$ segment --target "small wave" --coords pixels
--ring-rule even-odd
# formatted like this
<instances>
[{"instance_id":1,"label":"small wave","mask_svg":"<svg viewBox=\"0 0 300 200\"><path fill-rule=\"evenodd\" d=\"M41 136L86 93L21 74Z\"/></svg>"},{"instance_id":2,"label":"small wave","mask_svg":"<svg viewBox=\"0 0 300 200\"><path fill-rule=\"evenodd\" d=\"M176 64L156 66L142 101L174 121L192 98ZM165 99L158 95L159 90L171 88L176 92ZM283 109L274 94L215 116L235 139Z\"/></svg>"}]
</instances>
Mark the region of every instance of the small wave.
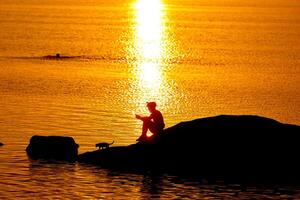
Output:
<instances>
[{"instance_id":1,"label":"small wave","mask_svg":"<svg viewBox=\"0 0 300 200\"><path fill-rule=\"evenodd\" d=\"M134 61L138 60L134 58L120 57L102 56L86 56L82 55L76 56L63 55L57 54L55 55L36 56L27 56L3 57L2 58L9 59L13 59L32 60L36 60L34 59L41 60L87 60L94 61L103 60L121 62L127 62Z\"/></svg>"},{"instance_id":2,"label":"small wave","mask_svg":"<svg viewBox=\"0 0 300 200\"><path fill-rule=\"evenodd\" d=\"M109 56L105 55L99 56L77 55L69 55L53 54L55 55L35 56L30 56L8 57L0 57L0 58L11 59L32 60L46 60L61 61L68 60L89 61L106 61L120 63L130 63L139 62L169 64L191 64L210 65L216 65L216 63L208 63L204 62L204 60L196 58L172 57L174 58L155 58L151 59L147 58L147 59L134 56Z\"/></svg>"}]
</instances>

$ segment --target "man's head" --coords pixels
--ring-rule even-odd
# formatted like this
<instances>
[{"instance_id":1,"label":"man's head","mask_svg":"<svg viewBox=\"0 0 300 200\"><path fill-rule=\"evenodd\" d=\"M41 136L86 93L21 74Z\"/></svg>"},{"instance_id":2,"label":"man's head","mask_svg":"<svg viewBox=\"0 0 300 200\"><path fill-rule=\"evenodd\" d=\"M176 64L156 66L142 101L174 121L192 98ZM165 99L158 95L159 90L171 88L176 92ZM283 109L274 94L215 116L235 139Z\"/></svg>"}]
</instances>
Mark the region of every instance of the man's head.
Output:
<instances>
[{"instance_id":1,"label":"man's head","mask_svg":"<svg viewBox=\"0 0 300 200\"><path fill-rule=\"evenodd\" d=\"M148 110L152 113L156 108L156 103L154 102L147 102L147 106Z\"/></svg>"}]
</instances>

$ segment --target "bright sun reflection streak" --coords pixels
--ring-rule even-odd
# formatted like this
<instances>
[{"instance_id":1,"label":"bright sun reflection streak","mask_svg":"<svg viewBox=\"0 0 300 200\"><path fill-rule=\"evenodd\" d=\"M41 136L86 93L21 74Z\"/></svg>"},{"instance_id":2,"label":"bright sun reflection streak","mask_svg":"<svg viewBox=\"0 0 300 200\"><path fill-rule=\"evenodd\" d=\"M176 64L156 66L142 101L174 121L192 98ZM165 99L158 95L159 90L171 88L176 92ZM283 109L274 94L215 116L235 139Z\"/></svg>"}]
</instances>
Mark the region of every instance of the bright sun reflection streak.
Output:
<instances>
[{"instance_id":1,"label":"bright sun reflection streak","mask_svg":"<svg viewBox=\"0 0 300 200\"><path fill-rule=\"evenodd\" d=\"M137 14L137 38L140 55L143 59L157 59L161 57L162 51L161 45L162 39L162 3L158 0L141 0L136 4Z\"/></svg>"},{"instance_id":2,"label":"bright sun reflection streak","mask_svg":"<svg viewBox=\"0 0 300 200\"><path fill-rule=\"evenodd\" d=\"M162 0L137 0L135 7L135 11L136 23L134 39L135 41L134 54L136 57L135 73L136 81L133 85L132 90L133 97L134 113L145 115L148 115L149 113L145 105L146 101L156 101L158 105L158 109L163 112L167 107L171 92L169 85L165 79L165 64L163 61L167 55L165 49L166 45L166 41L164 19L165 15ZM139 133L140 123L137 122L136 132Z\"/></svg>"},{"instance_id":3,"label":"bright sun reflection streak","mask_svg":"<svg viewBox=\"0 0 300 200\"><path fill-rule=\"evenodd\" d=\"M162 81L162 77L161 60L163 55L162 42L163 27L162 20L163 15L162 8L163 6L160 0L139 0L136 5L136 19L137 23L136 32L136 40L138 51L138 74L140 81L140 89L146 92L144 93L148 97L144 96L143 100L147 100L147 98L154 98L158 96L161 88Z\"/></svg>"}]
</instances>

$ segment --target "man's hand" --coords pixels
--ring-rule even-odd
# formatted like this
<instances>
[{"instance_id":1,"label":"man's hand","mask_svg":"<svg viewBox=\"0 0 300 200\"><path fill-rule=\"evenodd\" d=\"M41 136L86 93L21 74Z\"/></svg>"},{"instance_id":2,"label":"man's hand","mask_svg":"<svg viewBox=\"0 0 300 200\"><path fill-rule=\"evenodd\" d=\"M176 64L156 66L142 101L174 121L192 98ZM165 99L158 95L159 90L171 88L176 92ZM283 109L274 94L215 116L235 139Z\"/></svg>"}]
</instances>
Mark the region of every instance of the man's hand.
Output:
<instances>
[{"instance_id":1,"label":"man's hand","mask_svg":"<svg viewBox=\"0 0 300 200\"><path fill-rule=\"evenodd\" d=\"M135 117L138 119L141 119L141 116L136 114L135 113Z\"/></svg>"}]
</instances>

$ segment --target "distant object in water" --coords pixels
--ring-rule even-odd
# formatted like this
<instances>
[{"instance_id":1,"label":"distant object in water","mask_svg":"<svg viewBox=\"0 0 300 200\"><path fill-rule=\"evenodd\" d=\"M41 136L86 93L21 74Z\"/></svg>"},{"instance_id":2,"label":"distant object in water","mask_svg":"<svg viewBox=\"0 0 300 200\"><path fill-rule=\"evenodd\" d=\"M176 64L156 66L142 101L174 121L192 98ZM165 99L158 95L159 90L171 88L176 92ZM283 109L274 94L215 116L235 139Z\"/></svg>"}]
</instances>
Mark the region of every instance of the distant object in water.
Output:
<instances>
[{"instance_id":1,"label":"distant object in water","mask_svg":"<svg viewBox=\"0 0 300 200\"><path fill-rule=\"evenodd\" d=\"M0 141L0 146L3 146L5 144L1 142Z\"/></svg>"},{"instance_id":2,"label":"distant object in water","mask_svg":"<svg viewBox=\"0 0 300 200\"><path fill-rule=\"evenodd\" d=\"M80 56L64 56L59 53L54 54L56 55L48 55L41 57L44 59L52 60L56 60L67 59L80 58Z\"/></svg>"},{"instance_id":3,"label":"distant object in water","mask_svg":"<svg viewBox=\"0 0 300 200\"><path fill-rule=\"evenodd\" d=\"M108 149L110 145L111 145L115 142L114 141L111 143L103 142L99 143L98 142L95 146L99 148L101 150Z\"/></svg>"}]
</instances>

